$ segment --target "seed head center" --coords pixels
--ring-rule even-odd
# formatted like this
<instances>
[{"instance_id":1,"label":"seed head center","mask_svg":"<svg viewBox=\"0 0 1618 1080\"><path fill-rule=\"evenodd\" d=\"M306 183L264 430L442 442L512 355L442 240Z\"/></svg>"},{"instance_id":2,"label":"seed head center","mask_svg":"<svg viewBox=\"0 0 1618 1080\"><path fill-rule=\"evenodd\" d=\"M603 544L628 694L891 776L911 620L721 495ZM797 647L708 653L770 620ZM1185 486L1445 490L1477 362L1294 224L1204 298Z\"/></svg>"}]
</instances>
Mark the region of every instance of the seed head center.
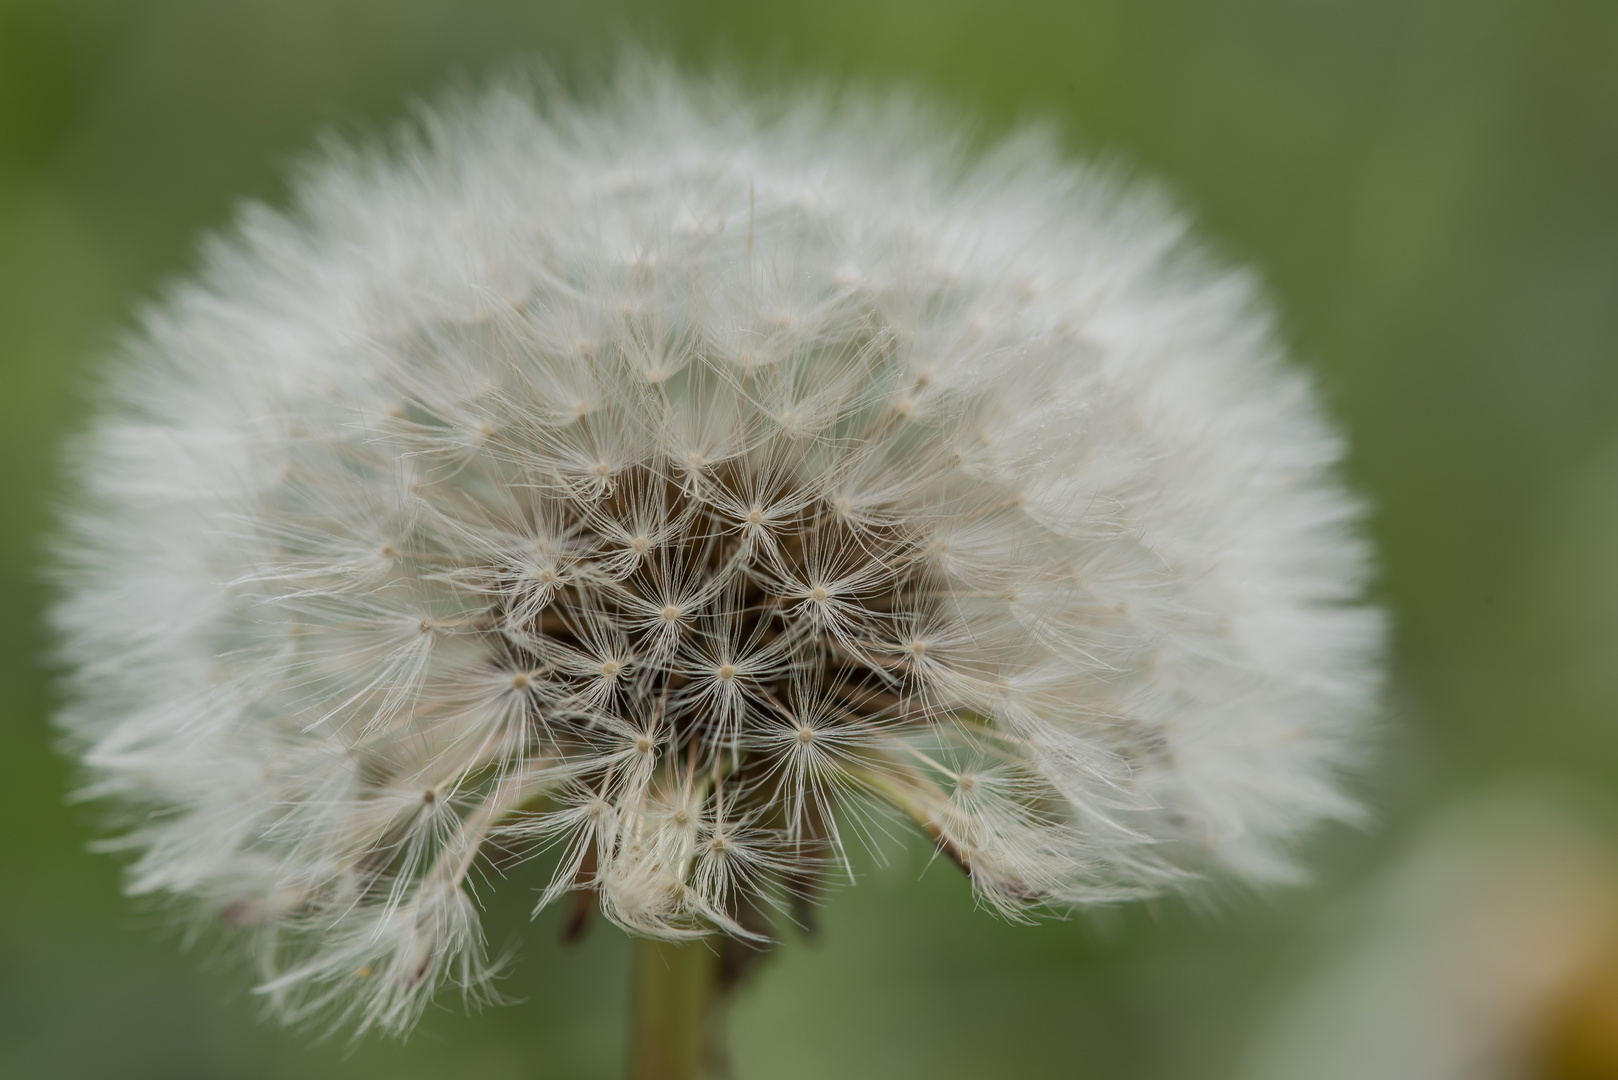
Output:
<instances>
[{"instance_id":1,"label":"seed head center","mask_svg":"<svg viewBox=\"0 0 1618 1080\"><path fill-rule=\"evenodd\" d=\"M666 623L674 623L680 618L681 612L677 606L671 604L664 607L661 612L661 618Z\"/></svg>"},{"instance_id":2,"label":"seed head center","mask_svg":"<svg viewBox=\"0 0 1618 1080\"><path fill-rule=\"evenodd\" d=\"M617 660L609 659L602 662L599 669L602 676L609 679L615 678L619 673L622 667Z\"/></svg>"}]
</instances>

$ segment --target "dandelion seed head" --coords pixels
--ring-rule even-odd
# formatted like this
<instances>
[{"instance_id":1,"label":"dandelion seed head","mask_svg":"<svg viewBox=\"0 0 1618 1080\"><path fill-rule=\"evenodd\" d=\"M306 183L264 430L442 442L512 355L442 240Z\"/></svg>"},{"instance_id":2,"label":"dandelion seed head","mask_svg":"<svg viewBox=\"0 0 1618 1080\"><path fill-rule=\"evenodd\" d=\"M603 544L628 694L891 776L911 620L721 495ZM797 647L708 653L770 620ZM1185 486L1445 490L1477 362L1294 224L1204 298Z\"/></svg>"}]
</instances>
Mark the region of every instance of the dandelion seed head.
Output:
<instances>
[{"instance_id":1,"label":"dandelion seed head","mask_svg":"<svg viewBox=\"0 0 1618 1080\"><path fill-rule=\"evenodd\" d=\"M338 154L305 176L286 215L255 208L132 342L106 412L77 450L81 487L56 616L74 678L62 722L80 746L96 792L148 816L130 835L132 892L173 894L240 928L282 1013L404 1031L444 982L476 989L490 977L469 882L491 856L554 854L557 873L540 902L588 889L608 918L638 934L744 933L737 912L811 890L884 815L907 819L966 869L982 902L1011 916L1181 889L1214 872L1267 881L1292 875L1291 844L1316 822L1355 814L1338 781L1378 693L1379 618L1359 600L1367 567L1356 507L1332 475L1341 447L1281 354L1248 279L1201 260L1172 211L1024 137L977 159L911 104L785 102L763 109L659 71L630 73L594 103L536 105L528 91L504 89L432 112L390 152Z\"/></svg>"}]
</instances>

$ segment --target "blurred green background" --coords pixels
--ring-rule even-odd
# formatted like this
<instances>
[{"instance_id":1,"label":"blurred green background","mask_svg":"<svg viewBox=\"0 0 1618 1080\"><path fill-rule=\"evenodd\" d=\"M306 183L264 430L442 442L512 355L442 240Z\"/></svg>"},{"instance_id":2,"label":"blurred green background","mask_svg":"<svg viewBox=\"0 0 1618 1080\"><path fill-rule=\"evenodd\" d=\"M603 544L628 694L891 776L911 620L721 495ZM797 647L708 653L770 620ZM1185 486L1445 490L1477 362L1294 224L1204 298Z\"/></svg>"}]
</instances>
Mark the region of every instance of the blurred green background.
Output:
<instances>
[{"instance_id":1,"label":"blurred green background","mask_svg":"<svg viewBox=\"0 0 1618 1080\"><path fill-rule=\"evenodd\" d=\"M366 131L454 81L536 54L565 76L603 68L628 36L700 68L718 59L763 86L808 76L917 86L976 117L990 136L1026 120L1053 120L1074 152L1110 156L1167 183L1226 257L1256 266L1273 288L1288 336L1352 438L1351 477L1373 504L1383 570L1378 590L1395 615L1394 684L1382 757L1363 785L1381 820L1373 832L1327 836L1315 851L1313 887L1263 897L1225 896L1209 911L1173 902L1025 928L977 912L953 870L904 851L831 900L818 942L789 942L738 1011L735 1044L741 1076L1225 1078L1302 963L1319 914L1373 871L1425 808L1508 775L1532 773L1618 798L1618 3L1605 0L858 0L518 3L505 0L0 0L0 880L0 1076L10 1078L615 1077L627 997L625 941L602 927L579 949L554 947L554 920L524 921L535 879L513 879L492 901L492 942L522 941L506 993L522 1003L467 1016L448 997L407 1043L321 1044L262 1024L245 975L206 947L184 952L165 916L122 899L115 860L88 852L95 811L65 803L72 771L53 751L39 571L64 435L79 421L91 373L142 303L194 263L198 231L222 225L241 197L280 198L282 173L322 129Z\"/></svg>"}]
</instances>

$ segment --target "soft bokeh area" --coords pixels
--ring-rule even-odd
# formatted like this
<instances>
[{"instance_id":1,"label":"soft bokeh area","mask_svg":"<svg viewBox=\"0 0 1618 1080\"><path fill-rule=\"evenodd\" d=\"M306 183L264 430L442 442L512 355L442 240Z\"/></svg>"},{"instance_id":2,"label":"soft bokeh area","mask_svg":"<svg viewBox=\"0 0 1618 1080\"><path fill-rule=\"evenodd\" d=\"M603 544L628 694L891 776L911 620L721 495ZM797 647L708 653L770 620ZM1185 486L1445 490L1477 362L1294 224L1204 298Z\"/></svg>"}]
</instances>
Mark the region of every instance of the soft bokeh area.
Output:
<instances>
[{"instance_id":1,"label":"soft bokeh area","mask_svg":"<svg viewBox=\"0 0 1618 1080\"><path fill-rule=\"evenodd\" d=\"M790 939L737 1009L735 1043L740 1077L1332 1079L1450 1076L1392 1060L1401 1046L1436 1063L1439 1041L1488 1025L1491 1039L1455 1052L1502 1063L1490 1076L1582 1080L1617 1077L1618 916L1618 394L1618 4L1600 0L757 0L598 0L0 0L0 823L0 1077L17 1078L615 1077L622 1070L628 943L605 925L573 949L556 946L556 916L526 922L541 867L487 892L491 945L514 950L507 1005L468 1015L447 995L408 1042L323 1043L264 1023L248 978L217 940L191 942L165 912L121 897L117 859L92 852L97 810L69 802L74 771L52 748L52 681L41 578L64 439L86 413L95 370L142 305L195 263L197 240L245 197L279 199L284 174L325 132L371 132L446 88L536 57L569 82L601 73L629 39L700 71L718 64L760 87L810 80L919 88L975 120L986 139L1029 121L1053 126L1073 152L1108 158L1165 184L1224 257L1252 266L1268 281L1299 362L1310 367L1352 443L1351 478L1370 503L1395 638L1389 711L1379 759L1360 784L1376 826L1322 836L1309 860L1315 883L1292 891L1144 905L1029 928L978 912L954 867L897 844L827 904L818 936ZM1502 990L1484 1002L1378 1027L1379 978L1441 1003L1458 982ZM1538 945L1500 956L1472 944L1506 936ZM1450 907L1470 920L1443 940Z\"/></svg>"}]
</instances>

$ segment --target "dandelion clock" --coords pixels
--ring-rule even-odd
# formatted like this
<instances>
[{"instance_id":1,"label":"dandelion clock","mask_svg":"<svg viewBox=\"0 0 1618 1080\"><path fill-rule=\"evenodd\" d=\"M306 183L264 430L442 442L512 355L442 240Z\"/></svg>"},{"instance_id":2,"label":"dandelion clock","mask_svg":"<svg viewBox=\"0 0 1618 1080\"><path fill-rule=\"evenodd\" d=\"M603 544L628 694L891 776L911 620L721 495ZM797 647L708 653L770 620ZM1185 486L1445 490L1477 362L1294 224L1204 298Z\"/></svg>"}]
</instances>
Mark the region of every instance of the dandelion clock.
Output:
<instances>
[{"instance_id":1,"label":"dandelion clock","mask_svg":"<svg viewBox=\"0 0 1618 1080\"><path fill-rule=\"evenodd\" d=\"M971 154L961 136L906 102L745 97L632 64L583 104L516 85L430 109L386 148L331 150L301 173L285 211L252 206L129 340L74 458L79 489L65 534L56 611L71 691L61 718L96 796L116 809L131 893L166 896L238 939L278 1016L327 1028L404 1032L446 984L476 995L491 977L472 888L494 860L540 859L552 876L533 900L576 930L595 912L641 941L633 1076L695 1076L714 1063L704 1012L807 905L853 875L849 856L905 822L968 876L981 905L1012 919L1229 881L1292 877L1291 848L1312 826L1356 812L1341 788L1378 692L1379 617L1359 601L1368 560L1334 465L1342 452L1301 374L1287 367L1253 283L1200 257L1173 212L1027 137Z\"/></svg>"}]
</instances>

